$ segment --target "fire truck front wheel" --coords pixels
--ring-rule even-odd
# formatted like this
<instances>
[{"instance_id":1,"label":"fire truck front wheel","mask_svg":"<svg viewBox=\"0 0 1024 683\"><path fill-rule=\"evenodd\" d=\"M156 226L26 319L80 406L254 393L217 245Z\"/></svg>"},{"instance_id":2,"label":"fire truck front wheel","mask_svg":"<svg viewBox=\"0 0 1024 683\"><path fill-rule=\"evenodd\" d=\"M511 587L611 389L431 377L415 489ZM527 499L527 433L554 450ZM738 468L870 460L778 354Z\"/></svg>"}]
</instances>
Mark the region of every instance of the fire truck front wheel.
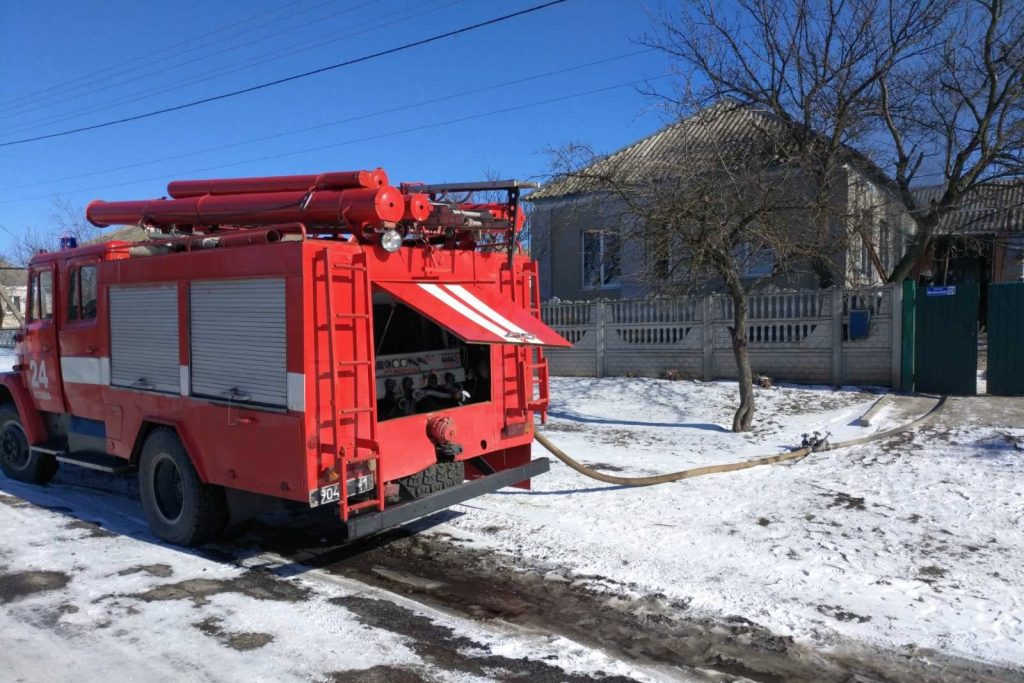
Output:
<instances>
[{"instance_id":1,"label":"fire truck front wheel","mask_svg":"<svg viewBox=\"0 0 1024 683\"><path fill-rule=\"evenodd\" d=\"M217 538L223 533L228 521L228 510L224 491L221 487L205 484L199 478L183 445L175 432L161 428L151 432L147 437L140 456L139 467L140 496L147 521L154 534L164 541L183 546L197 546Z\"/></svg>"},{"instance_id":2,"label":"fire truck front wheel","mask_svg":"<svg viewBox=\"0 0 1024 683\"><path fill-rule=\"evenodd\" d=\"M55 476L59 466L54 455L31 451L28 439L16 407L10 403L0 405L0 468L8 478L34 484L45 484Z\"/></svg>"}]
</instances>

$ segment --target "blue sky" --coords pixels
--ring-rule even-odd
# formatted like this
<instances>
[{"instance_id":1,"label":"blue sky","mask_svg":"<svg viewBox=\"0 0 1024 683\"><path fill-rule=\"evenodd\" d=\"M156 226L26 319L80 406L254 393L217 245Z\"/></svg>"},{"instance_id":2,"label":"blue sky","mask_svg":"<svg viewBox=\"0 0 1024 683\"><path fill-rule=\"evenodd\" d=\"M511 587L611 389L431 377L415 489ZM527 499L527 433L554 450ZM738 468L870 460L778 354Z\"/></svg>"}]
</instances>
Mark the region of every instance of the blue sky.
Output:
<instances>
[{"instance_id":1,"label":"blue sky","mask_svg":"<svg viewBox=\"0 0 1024 683\"><path fill-rule=\"evenodd\" d=\"M665 118L631 85L502 113L489 113L663 75L669 64L663 55L642 50L634 41L649 25L644 5L632 0L570 0L565 3L468 34L247 95L95 131L0 149L0 249L12 233L30 226L45 227L55 195L81 206L96 198L111 200L162 196L168 179L283 174L384 166L395 183L402 180L439 182L478 179L489 171L521 178L543 175L549 163L543 149L581 140L607 152L656 130ZM0 0L0 142L102 122L221 93L353 58L539 4L542 0L259 0L178 0L174 2L66 2ZM499 88L488 87L600 60L605 63ZM280 133L322 125L317 129L284 136ZM408 107L443 97L446 101Z\"/></svg>"}]
</instances>

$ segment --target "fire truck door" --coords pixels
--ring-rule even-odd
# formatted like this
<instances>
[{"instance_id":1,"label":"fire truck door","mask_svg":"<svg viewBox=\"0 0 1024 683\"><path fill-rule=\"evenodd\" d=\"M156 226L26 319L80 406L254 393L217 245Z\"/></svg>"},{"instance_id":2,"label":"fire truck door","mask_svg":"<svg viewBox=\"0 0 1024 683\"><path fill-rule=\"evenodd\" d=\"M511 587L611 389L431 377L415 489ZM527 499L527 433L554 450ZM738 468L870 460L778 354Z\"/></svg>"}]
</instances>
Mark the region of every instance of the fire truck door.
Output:
<instances>
[{"instance_id":1,"label":"fire truck door","mask_svg":"<svg viewBox=\"0 0 1024 683\"><path fill-rule=\"evenodd\" d=\"M56 320L55 316L56 270L54 263L44 263L31 268L29 285L29 305L26 317L26 329L22 346L24 359L22 365L23 380L39 410L61 413L65 412L58 353Z\"/></svg>"},{"instance_id":2,"label":"fire truck door","mask_svg":"<svg viewBox=\"0 0 1024 683\"><path fill-rule=\"evenodd\" d=\"M94 257L67 262L62 279L63 304L55 315L61 322L59 334L61 370L68 412L75 416L103 420L104 414L101 390L107 384L109 371L103 372L110 367L101 356L99 346L99 332L97 322L97 261Z\"/></svg>"}]
</instances>

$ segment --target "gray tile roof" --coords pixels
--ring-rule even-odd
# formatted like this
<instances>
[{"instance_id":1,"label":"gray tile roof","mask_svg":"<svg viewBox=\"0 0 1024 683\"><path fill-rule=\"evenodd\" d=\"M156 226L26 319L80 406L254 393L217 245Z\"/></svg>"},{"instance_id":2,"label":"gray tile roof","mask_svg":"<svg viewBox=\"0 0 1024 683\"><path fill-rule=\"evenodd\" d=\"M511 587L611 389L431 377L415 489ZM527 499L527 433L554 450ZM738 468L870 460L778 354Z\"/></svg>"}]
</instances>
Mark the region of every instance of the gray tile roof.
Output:
<instances>
[{"instance_id":1,"label":"gray tile roof","mask_svg":"<svg viewBox=\"0 0 1024 683\"><path fill-rule=\"evenodd\" d=\"M613 169L616 176L625 182L662 176L685 155L690 156L695 148L707 145L713 141L719 144L752 144L755 140L764 140L764 133L768 125L778 126L775 121L760 113L729 102L720 102L692 116L667 126L653 134L627 146L587 167L597 175L602 175ZM547 199L582 193L596 189L598 182L580 174L558 178L528 195L529 200Z\"/></svg>"},{"instance_id":2,"label":"gray tile roof","mask_svg":"<svg viewBox=\"0 0 1024 683\"><path fill-rule=\"evenodd\" d=\"M995 182L977 187L964 198L956 209L942 217L938 232L947 233L972 234L995 234L1009 232L1024 233L1024 179L1019 180ZM928 202L936 201L943 195L945 185L920 188L913 192L916 201L922 206L926 206Z\"/></svg>"},{"instance_id":3,"label":"gray tile roof","mask_svg":"<svg viewBox=\"0 0 1024 683\"><path fill-rule=\"evenodd\" d=\"M595 190L600 183L592 176L605 176L612 172L617 179L627 183L670 176L680 163L689 162L702 150L712 152L725 146L734 152L753 156L759 154L776 155L775 150L792 138L793 125L785 122L767 111L728 100L723 100L600 159L586 169L592 172L590 178L585 171L577 175L557 177L525 198L529 201L558 198ZM845 148L846 160L880 185L889 185L889 180L871 161L851 148Z\"/></svg>"}]
</instances>

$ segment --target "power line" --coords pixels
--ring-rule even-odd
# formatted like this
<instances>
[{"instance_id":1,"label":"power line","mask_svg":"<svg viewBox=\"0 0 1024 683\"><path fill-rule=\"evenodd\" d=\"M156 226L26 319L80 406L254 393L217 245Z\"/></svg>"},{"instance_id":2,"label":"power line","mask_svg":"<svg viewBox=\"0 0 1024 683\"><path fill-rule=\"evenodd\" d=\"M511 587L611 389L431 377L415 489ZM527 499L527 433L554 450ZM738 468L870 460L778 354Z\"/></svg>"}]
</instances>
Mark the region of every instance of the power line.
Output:
<instances>
[{"instance_id":1,"label":"power line","mask_svg":"<svg viewBox=\"0 0 1024 683\"><path fill-rule=\"evenodd\" d=\"M569 94L518 105L412 127L385 132L368 136L271 155L267 155L228 163L196 168L118 183L75 189L63 194L71 194L123 187L153 181L164 181L170 176L182 176L294 156L400 135L422 131L547 105L627 87L632 87L669 77L667 74L647 79L640 79ZM0 200L0 204L16 203L53 197L53 193L6 200Z\"/></svg>"},{"instance_id":2,"label":"power line","mask_svg":"<svg viewBox=\"0 0 1024 683\"><path fill-rule=\"evenodd\" d=\"M356 28L371 24L370 28L339 35L330 32L331 39L311 43L307 40L286 46L268 54L266 59L246 60L229 65L201 78L189 77L170 83L170 87L159 87L144 91L134 97L130 97L99 106L89 106L46 117L39 123L27 126L7 125L1 133L11 135L47 127L53 124L76 118L83 115L120 107L126 104L188 87L309 51L317 48L420 17L457 4L464 0L453 0L443 5L411 14L394 11L400 18L384 23L378 23L379 17L354 24L348 28ZM294 30L290 28L283 31L265 36L258 39L176 64L168 69L176 69L196 61L201 61L226 51L232 51ZM119 85L149 77L144 75L115 84ZM369 2L354 9L374 4ZM233 68L237 63L244 66Z\"/></svg>"},{"instance_id":3,"label":"power line","mask_svg":"<svg viewBox=\"0 0 1024 683\"><path fill-rule=\"evenodd\" d=\"M34 91L30 92L0 103L0 107L5 108L9 105L28 99L35 100L39 95L63 88L83 79L91 78L105 74L111 71L125 73L136 69L121 70L127 65L142 61L144 66L159 62L162 58L151 59L155 54L165 52L186 45L190 42L221 33L264 16L276 13L281 10L301 3L304 0L292 0L292 1L241 20L237 21L184 41L166 46L144 56L136 57L96 71ZM209 41L183 51L184 53L191 52L214 43L218 41ZM331 0L326 1L296 13L301 14L331 3ZM256 30L264 24L246 29L241 33L247 33ZM87 85L98 81L90 81ZM104 80L110 76L104 76Z\"/></svg>"},{"instance_id":4,"label":"power line","mask_svg":"<svg viewBox=\"0 0 1024 683\"><path fill-rule=\"evenodd\" d=\"M510 87L533 81L650 53L654 50L649 48L542 73L532 75L417 102L289 130L170 156L78 174L43 180L16 186L6 186L5 190L15 190L22 189L121 171L214 152L332 127L343 124L395 113L486 92Z\"/></svg>"},{"instance_id":5,"label":"power line","mask_svg":"<svg viewBox=\"0 0 1024 683\"><path fill-rule=\"evenodd\" d=\"M231 45L207 54L201 54L185 61L175 62L173 60L209 46L224 46L224 40L208 41L176 53L171 59L171 63L154 71L121 80L110 80L114 77L126 75L166 61L162 58L148 61L140 65L119 71L112 75L84 82L44 98L42 104L35 98L18 106L16 111L4 113L0 119L5 119L52 107L56 104L63 104L68 101L82 98L129 83L141 80L231 51L267 40L299 27L301 23L287 29L255 38L239 44ZM279 27L282 21L300 16L332 4L335 0L326 0L317 4L290 14L284 19L263 23L234 33L232 39L259 30L267 26ZM354 8L350 8L305 21L322 21L360 9L366 5L360 5ZM88 92L84 92L68 97L69 93L88 88ZM234 27L228 25L224 30Z\"/></svg>"},{"instance_id":6,"label":"power line","mask_svg":"<svg viewBox=\"0 0 1024 683\"><path fill-rule=\"evenodd\" d=\"M55 104L64 104L74 100L92 96L107 90L143 80L199 62L203 62L218 55L228 52L235 52L241 49L294 31L299 26L289 26L288 28L258 37L252 40L227 46L212 52L204 53L184 61L173 62L159 69L120 80L111 81L107 78L84 84L73 90L99 83L104 85L67 98L65 93L58 93L59 101ZM76 109L43 116L28 126L17 124L6 124L4 131L13 133L47 127L47 125L75 118L79 115L118 107L145 97L134 98L115 101L99 106L90 105ZM0 115L0 119L7 119L24 116L30 112L52 108L55 103L49 102ZM360 5L317 18L316 21L321 22L356 11L373 4L378 0L371 0ZM188 78L173 82L175 84L184 83L189 85L207 80L213 77L207 77L199 79ZM176 88L161 90L158 86L142 94L160 94ZM380 17L375 17L368 20L355 24L356 27L376 23ZM126 70L122 75L139 70L139 68ZM293 49L293 53L303 52L310 47L297 50ZM258 30L261 26L246 31ZM194 49L180 53L193 52ZM345 37L359 34L349 34ZM409 16L418 16L423 13ZM282 52L278 50L275 54Z\"/></svg>"},{"instance_id":7,"label":"power line","mask_svg":"<svg viewBox=\"0 0 1024 683\"><path fill-rule=\"evenodd\" d=\"M0 147L5 147L59 137L143 119L253 92L338 69L421 46L466 33L484 27L500 23L566 2L568 0L551 0L545 3L522 10L399 46L331 65L226 93L141 114L73 129L0 143Z\"/></svg>"}]
</instances>

